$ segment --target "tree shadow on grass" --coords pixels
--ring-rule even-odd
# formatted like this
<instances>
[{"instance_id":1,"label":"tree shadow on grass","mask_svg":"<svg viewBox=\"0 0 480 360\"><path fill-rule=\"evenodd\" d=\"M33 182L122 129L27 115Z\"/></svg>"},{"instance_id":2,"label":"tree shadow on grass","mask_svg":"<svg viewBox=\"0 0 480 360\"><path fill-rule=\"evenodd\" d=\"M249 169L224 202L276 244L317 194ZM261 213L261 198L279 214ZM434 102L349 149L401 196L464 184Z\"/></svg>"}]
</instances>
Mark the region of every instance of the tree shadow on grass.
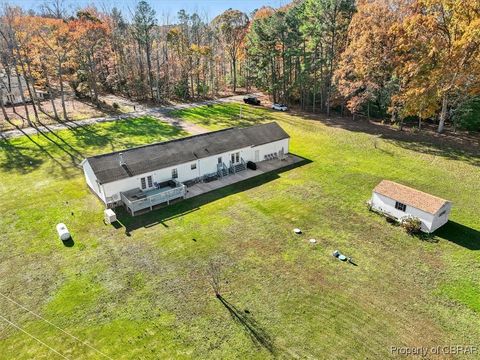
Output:
<instances>
[{"instance_id":1,"label":"tree shadow on grass","mask_svg":"<svg viewBox=\"0 0 480 360\"><path fill-rule=\"evenodd\" d=\"M93 125L76 125L65 121L57 120L59 124L66 126L74 135L74 142L69 142L56 131L47 125L42 123L35 127L39 135L67 155L69 160L53 157L56 152L51 152L33 137L29 135L21 128L11 123L18 130L24 135L23 139L27 139L39 149L61 169L65 176L67 168L77 168L86 155L80 149L90 147L104 148L108 144L111 151L121 148L128 148L139 144L121 140L135 136L149 136L155 141L162 141L166 139L187 135L184 131L150 117L141 118L130 118L116 122L112 121L108 128L98 132ZM39 167L45 161L39 156L32 156L27 153L36 154L35 149L20 145L26 143L21 139L10 139L0 133L0 149L4 154L4 158L0 160L0 168L9 171L16 171L27 173Z\"/></svg>"},{"instance_id":2,"label":"tree shadow on grass","mask_svg":"<svg viewBox=\"0 0 480 360\"><path fill-rule=\"evenodd\" d=\"M0 151L3 152L5 159L0 162L0 168L6 171L10 171L14 170L24 174L29 172L39 167L43 162L41 158L30 156L25 152L31 151L31 149L21 146L16 145L9 139L0 134Z\"/></svg>"},{"instance_id":3,"label":"tree shadow on grass","mask_svg":"<svg viewBox=\"0 0 480 360\"><path fill-rule=\"evenodd\" d=\"M265 349L273 355L275 356L277 352L273 339L264 328L263 329L247 310L243 311L239 309L234 305L225 299L222 295L219 294L215 296L220 302L228 311L231 317L235 323L239 324L248 335L255 345L260 348L260 347Z\"/></svg>"},{"instance_id":4,"label":"tree shadow on grass","mask_svg":"<svg viewBox=\"0 0 480 360\"><path fill-rule=\"evenodd\" d=\"M147 228L161 224L168 228L167 221L177 218L198 210L204 205L240 192L245 191L278 179L281 173L312 162L311 160L303 158L303 160L297 163L244 180L186 200L183 200L160 209L148 212L142 215L132 216L122 207L116 208L117 217L118 221L125 227L125 231L127 235L140 228Z\"/></svg>"},{"instance_id":5,"label":"tree shadow on grass","mask_svg":"<svg viewBox=\"0 0 480 360\"><path fill-rule=\"evenodd\" d=\"M16 145L14 139L13 141L7 138L2 135L0 142L0 147L6 150L6 160L0 164L0 167L6 170L13 170L25 173L31 171L40 166L43 161L36 157L32 157L21 152L21 150L33 151L33 149ZM55 157L43 146L29 135L22 129L16 125L12 124L33 144L45 155L59 167L64 175L68 173L68 168L63 163Z\"/></svg>"},{"instance_id":6,"label":"tree shadow on grass","mask_svg":"<svg viewBox=\"0 0 480 360\"><path fill-rule=\"evenodd\" d=\"M70 157L71 162L73 166L78 166L81 161L85 156L78 150L61 137L57 132L52 130L46 125L39 122L43 128L48 131L44 131L39 127L35 127L38 133L39 134L49 141L54 145L58 147L58 149L62 151ZM55 141L58 140L59 142Z\"/></svg>"},{"instance_id":7,"label":"tree shadow on grass","mask_svg":"<svg viewBox=\"0 0 480 360\"><path fill-rule=\"evenodd\" d=\"M118 146L128 147L129 143L122 142L120 137L112 132L106 131L103 133L95 129L95 123L85 125L78 122L66 121L57 119L58 124L65 126L75 136L77 144L83 147L94 147L103 148L109 145L110 151L115 151ZM110 121L121 121L113 119Z\"/></svg>"},{"instance_id":8,"label":"tree shadow on grass","mask_svg":"<svg viewBox=\"0 0 480 360\"><path fill-rule=\"evenodd\" d=\"M158 142L174 138L188 135L187 133L166 123L160 121L152 117L146 116L135 118L128 118L103 122L108 124L105 129L99 130L95 129L94 124L74 126L64 123L75 136L79 144L86 147L104 148L108 145L110 151L115 151L119 149L126 149L138 145L138 143L122 140L137 136L150 137L144 142Z\"/></svg>"},{"instance_id":9,"label":"tree shadow on grass","mask_svg":"<svg viewBox=\"0 0 480 360\"><path fill-rule=\"evenodd\" d=\"M450 220L450 221L435 232L434 235L440 238L454 243L467 249L476 251L480 250L480 231L477 230Z\"/></svg>"}]
</instances>

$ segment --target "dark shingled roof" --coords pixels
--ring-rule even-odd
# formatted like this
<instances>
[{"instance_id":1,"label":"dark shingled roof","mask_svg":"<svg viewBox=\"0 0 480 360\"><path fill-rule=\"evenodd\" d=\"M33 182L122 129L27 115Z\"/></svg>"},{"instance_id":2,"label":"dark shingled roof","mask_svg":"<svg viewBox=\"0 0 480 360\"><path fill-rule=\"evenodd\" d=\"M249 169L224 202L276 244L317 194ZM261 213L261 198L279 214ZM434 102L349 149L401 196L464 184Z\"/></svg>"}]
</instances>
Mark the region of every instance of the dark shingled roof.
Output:
<instances>
[{"instance_id":1,"label":"dark shingled roof","mask_svg":"<svg viewBox=\"0 0 480 360\"><path fill-rule=\"evenodd\" d=\"M251 146L256 146L288 138L290 137L277 123L273 122L242 128L230 128L168 141L156 143L86 158L100 183L107 183L137 175L184 163L234 150ZM126 166L120 166L120 152Z\"/></svg>"}]
</instances>

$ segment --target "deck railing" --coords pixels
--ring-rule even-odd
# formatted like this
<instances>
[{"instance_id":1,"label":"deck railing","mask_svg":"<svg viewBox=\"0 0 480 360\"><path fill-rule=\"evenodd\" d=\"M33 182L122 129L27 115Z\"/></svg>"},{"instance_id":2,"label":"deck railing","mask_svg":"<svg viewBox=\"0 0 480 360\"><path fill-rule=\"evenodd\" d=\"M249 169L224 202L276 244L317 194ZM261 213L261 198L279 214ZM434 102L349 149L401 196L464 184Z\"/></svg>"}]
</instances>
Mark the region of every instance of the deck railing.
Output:
<instances>
[{"instance_id":1,"label":"deck railing","mask_svg":"<svg viewBox=\"0 0 480 360\"><path fill-rule=\"evenodd\" d=\"M178 182L178 186L169 190L150 195L144 198L136 200L129 200L122 192L121 196L123 203L129 208L133 215L137 211L149 208L152 210L153 206L164 203L168 203L172 200L179 198L184 198L186 194L186 186Z\"/></svg>"}]
</instances>

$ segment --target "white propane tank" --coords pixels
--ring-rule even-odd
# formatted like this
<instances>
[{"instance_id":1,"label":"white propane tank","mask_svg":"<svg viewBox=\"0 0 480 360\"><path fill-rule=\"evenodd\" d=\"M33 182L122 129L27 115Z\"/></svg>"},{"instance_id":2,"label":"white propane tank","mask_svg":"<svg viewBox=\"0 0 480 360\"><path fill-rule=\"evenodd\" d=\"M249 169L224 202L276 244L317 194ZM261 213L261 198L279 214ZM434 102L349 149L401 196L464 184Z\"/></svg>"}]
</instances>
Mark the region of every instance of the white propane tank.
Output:
<instances>
[{"instance_id":1,"label":"white propane tank","mask_svg":"<svg viewBox=\"0 0 480 360\"><path fill-rule=\"evenodd\" d=\"M60 223L56 225L56 229L61 240L64 241L68 240L71 236L65 224L61 223Z\"/></svg>"}]
</instances>

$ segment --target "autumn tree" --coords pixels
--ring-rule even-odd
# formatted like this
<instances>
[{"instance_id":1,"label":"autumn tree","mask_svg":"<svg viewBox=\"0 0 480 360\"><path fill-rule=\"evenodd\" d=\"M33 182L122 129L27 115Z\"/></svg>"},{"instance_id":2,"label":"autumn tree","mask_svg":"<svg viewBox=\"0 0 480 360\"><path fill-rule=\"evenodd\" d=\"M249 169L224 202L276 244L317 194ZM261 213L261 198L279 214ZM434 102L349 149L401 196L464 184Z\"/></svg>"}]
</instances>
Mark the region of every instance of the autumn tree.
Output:
<instances>
[{"instance_id":1,"label":"autumn tree","mask_svg":"<svg viewBox=\"0 0 480 360\"><path fill-rule=\"evenodd\" d=\"M412 115L427 118L435 117L439 112L439 119L438 132L442 132L447 119L449 107L453 105L453 98L478 93L479 87L478 69L480 61L479 53L480 49L480 5L475 1L419 0L409 3L409 14L397 28L399 40L397 47L400 60L398 70L405 80L401 90L396 97L403 103L402 111L405 116Z\"/></svg>"},{"instance_id":2,"label":"autumn tree","mask_svg":"<svg viewBox=\"0 0 480 360\"><path fill-rule=\"evenodd\" d=\"M110 45L107 40L109 31L108 24L98 17L94 9L87 9L77 12L77 18L69 22L70 30L73 36L74 51L73 55L78 63L77 77L73 83L75 91L83 94L88 93L93 102L99 106L99 85L105 82L107 75L111 51Z\"/></svg>"},{"instance_id":3,"label":"autumn tree","mask_svg":"<svg viewBox=\"0 0 480 360\"><path fill-rule=\"evenodd\" d=\"M65 69L68 63L72 53L73 41L68 24L59 19L43 19L39 24L35 33L37 45L41 54L41 62L47 89L53 101L54 90L49 77L51 72L55 74L60 91L61 102L64 120L68 120L68 116L66 108L65 89L64 80L65 82ZM55 106L53 103L53 108L56 114Z\"/></svg>"},{"instance_id":4,"label":"autumn tree","mask_svg":"<svg viewBox=\"0 0 480 360\"><path fill-rule=\"evenodd\" d=\"M3 14L0 25L0 35L4 43L8 60L12 62L6 65L9 76L12 76L11 69L15 70L15 77L16 75L20 95L25 111L26 119L29 126L33 125L30 118L30 113L27 104L22 79L22 75L19 70L20 66L19 49L18 41L14 26L17 18L23 16L22 10L17 7L13 7L6 5L3 8ZM23 74L23 78L26 78L25 74Z\"/></svg>"},{"instance_id":5,"label":"autumn tree","mask_svg":"<svg viewBox=\"0 0 480 360\"><path fill-rule=\"evenodd\" d=\"M246 14L238 10L229 9L216 17L212 22L212 24L216 31L220 43L223 47L228 55L231 65L231 74L233 79L232 83L233 91L236 92L237 82L237 70L238 60L242 47L243 41L248 24L248 18Z\"/></svg>"},{"instance_id":6,"label":"autumn tree","mask_svg":"<svg viewBox=\"0 0 480 360\"><path fill-rule=\"evenodd\" d=\"M346 42L346 36L348 27L355 8L353 0L306 0L304 13L305 15L305 24L307 28L311 28L309 32L313 38L318 38L322 42L324 50L323 60L325 64L325 86L326 90L325 101L326 113L329 114L333 97L334 87L333 77L339 58L339 54L342 52Z\"/></svg>"},{"instance_id":7,"label":"autumn tree","mask_svg":"<svg viewBox=\"0 0 480 360\"><path fill-rule=\"evenodd\" d=\"M151 97L154 97L153 91L152 64L152 31L156 23L156 14L154 9L145 1L141 0L137 5L133 19L132 30L134 37L137 42L139 50L139 59L141 67L143 69L142 54L143 50L146 56L148 85L150 89ZM141 68L141 76L143 77L144 72Z\"/></svg>"},{"instance_id":8,"label":"autumn tree","mask_svg":"<svg viewBox=\"0 0 480 360\"><path fill-rule=\"evenodd\" d=\"M335 74L335 81L338 85L338 90L347 102L347 108L354 114L367 106L367 115L370 116L371 103L375 104L379 116L384 116L390 106L392 94L396 91L397 83L394 72L395 64L394 50L395 44L395 37L392 33L391 28L397 21L395 12L390 8L389 3L385 0L372 1L368 0L358 1L356 12L353 17L348 30L348 40L346 48L340 57L340 61Z\"/></svg>"}]
</instances>

